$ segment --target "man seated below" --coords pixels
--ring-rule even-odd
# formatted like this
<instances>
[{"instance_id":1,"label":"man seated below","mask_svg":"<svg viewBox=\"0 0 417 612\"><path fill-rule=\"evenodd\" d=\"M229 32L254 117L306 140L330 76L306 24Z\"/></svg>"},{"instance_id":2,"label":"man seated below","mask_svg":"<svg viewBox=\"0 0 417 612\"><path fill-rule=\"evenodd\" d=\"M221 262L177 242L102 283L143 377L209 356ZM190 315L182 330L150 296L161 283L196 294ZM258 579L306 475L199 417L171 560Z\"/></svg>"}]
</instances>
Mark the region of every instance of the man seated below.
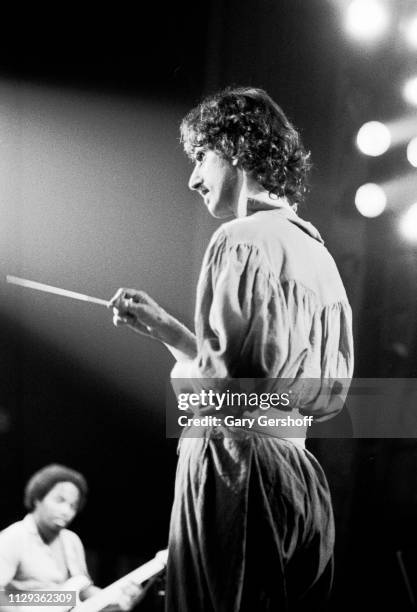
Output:
<instances>
[{"instance_id":1,"label":"man seated below","mask_svg":"<svg viewBox=\"0 0 417 612\"><path fill-rule=\"evenodd\" d=\"M81 602L95 595L102 590L94 585L87 569L84 547L79 537L67 527L85 504L88 487L85 478L79 473L62 465L51 464L36 472L30 479L25 488L24 503L29 512L22 520L14 523L0 532L0 589L10 593L36 590L70 590L77 591ZM141 587L128 582L115 594L115 601L105 610L130 610L139 599L142 592ZM15 606L9 610L17 612Z\"/></svg>"}]
</instances>

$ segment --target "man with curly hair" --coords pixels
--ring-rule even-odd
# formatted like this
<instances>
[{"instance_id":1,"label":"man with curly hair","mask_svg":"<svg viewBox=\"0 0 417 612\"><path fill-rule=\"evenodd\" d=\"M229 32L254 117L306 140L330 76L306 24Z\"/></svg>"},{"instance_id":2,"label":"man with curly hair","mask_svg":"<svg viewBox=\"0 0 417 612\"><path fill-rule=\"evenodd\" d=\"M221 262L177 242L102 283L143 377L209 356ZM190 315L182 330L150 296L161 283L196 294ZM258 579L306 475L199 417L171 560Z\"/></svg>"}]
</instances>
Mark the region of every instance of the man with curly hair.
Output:
<instances>
[{"instance_id":1,"label":"man with curly hair","mask_svg":"<svg viewBox=\"0 0 417 612\"><path fill-rule=\"evenodd\" d=\"M25 486L24 503L28 513L23 519L0 531L0 591L4 590L10 594L28 591L48 591L61 590L78 591L81 600L88 599L100 593L101 589L94 585L87 569L84 547L78 535L67 528L76 515L85 505L88 489L84 476L75 470L59 464L49 464L33 474ZM112 612L131 609L142 594L142 589L128 581L114 596L114 604L107 607L107 612ZM19 612L20 607L3 606L0 601L0 611L9 612Z\"/></svg>"},{"instance_id":2,"label":"man with curly hair","mask_svg":"<svg viewBox=\"0 0 417 612\"><path fill-rule=\"evenodd\" d=\"M200 194L210 214L221 219L233 217L215 232L204 257L197 290L194 334L142 291L120 288L112 300L115 325L126 325L169 346L177 361L171 376L185 389L207 388L214 379L219 386L233 380L290 381L299 383L296 405L290 407L294 414L299 410L326 419L342 407L340 403L310 404L308 379L337 381L340 389L352 375L353 355L350 307L338 271L317 230L295 213L304 193L309 160L298 133L277 104L260 88L229 88L203 100L181 123L181 137L186 152L195 164L188 185ZM275 610L321 610L332 584L334 525L328 484L320 465L304 446L305 431L298 430L297 438L273 429L264 434L255 430L232 428L223 423L200 428L198 435L187 429L181 439L170 530L166 609L170 612L263 612ZM203 415L208 407L201 404L192 410ZM278 414L289 414L276 408Z\"/></svg>"}]
</instances>

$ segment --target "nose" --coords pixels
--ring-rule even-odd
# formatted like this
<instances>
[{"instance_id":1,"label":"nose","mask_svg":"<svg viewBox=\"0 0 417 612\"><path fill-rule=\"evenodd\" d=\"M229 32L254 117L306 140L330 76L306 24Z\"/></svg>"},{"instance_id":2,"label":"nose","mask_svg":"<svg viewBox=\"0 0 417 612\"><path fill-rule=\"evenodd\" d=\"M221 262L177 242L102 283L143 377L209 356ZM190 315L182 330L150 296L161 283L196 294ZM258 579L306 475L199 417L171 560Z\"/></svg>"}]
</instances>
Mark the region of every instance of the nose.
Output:
<instances>
[{"instance_id":1,"label":"nose","mask_svg":"<svg viewBox=\"0 0 417 612\"><path fill-rule=\"evenodd\" d=\"M75 508L69 505L67 505L62 508L62 515L64 519L69 521L70 520L75 517L76 512Z\"/></svg>"},{"instance_id":2,"label":"nose","mask_svg":"<svg viewBox=\"0 0 417 612\"><path fill-rule=\"evenodd\" d=\"M190 190L198 190L202 183L202 178L200 173L200 169L198 165L195 165L195 166L188 182L188 186Z\"/></svg>"}]
</instances>

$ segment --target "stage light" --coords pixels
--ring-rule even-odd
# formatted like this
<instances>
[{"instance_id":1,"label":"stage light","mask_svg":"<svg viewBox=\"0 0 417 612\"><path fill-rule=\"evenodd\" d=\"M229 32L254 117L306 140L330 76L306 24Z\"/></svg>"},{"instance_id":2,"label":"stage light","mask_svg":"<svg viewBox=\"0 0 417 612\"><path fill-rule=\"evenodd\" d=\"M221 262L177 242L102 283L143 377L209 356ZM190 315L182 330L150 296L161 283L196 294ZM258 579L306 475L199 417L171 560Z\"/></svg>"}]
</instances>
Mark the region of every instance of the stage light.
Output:
<instances>
[{"instance_id":1,"label":"stage light","mask_svg":"<svg viewBox=\"0 0 417 612\"><path fill-rule=\"evenodd\" d=\"M387 126L377 121L371 121L363 125L358 132L356 141L358 147L361 152L369 156L377 156L381 155L387 151L391 143L391 135Z\"/></svg>"},{"instance_id":2,"label":"stage light","mask_svg":"<svg viewBox=\"0 0 417 612\"><path fill-rule=\"evenodd\" d=\"M417 199L417 173L415 168L409 167L409 171L401 175L397 175L394 177L381 183L380 184L386 195L388 205L390 210L399 214L403 212L406 206L416 201Z\"/></svg>"},{"instance_id":3,"label":"stage light","mask_svg":"<svg viewBox=\"0 0 417 612\"><path fill-rule=\"evenodd\" d=\"M403 96L406 101L413 106L417 106L417 76L408 80L405 84L403 90Z\"/></svg>"},{"instance_id":4,"label":"stage light","mask_svg":"<svg viewBox=\"0 0 417 612\"><path fill-rule=\"evenodd\" d=\"M354 37L366 41L372 41L380 38L387 28L389 20L387 12L378 0L353 0L347 8L346 19L346 30Z\"/></svg>"},{"instance_id":5,"label":"stage light","mask_svg":"<svg viewBox=\"0 0 417 612\"><path fill-rule=\"evenodd\" d=\"M405 212L400 221L399 227L402 234L407 240L417 243L417 203L415 203Z\"/></svg>"},{"instance_id":6,"label":"stage light","mask_svg":"<svg viewBox=\"0 0 417 612\"><path fill-rule=\"evenodd\" d=\"M410 164L415 167L417 168L417 137L414 137L409 143L407 147L407 158Z\"/></svg>"},{"instance_id":7,"label":"stage light","mask_svg":"<svg viewBox=\"0 0 417 612\"><path fill-rule=\"evenodd\" d=\"M385 210L387 199L385 192L379 185L372 183L367 183L358 188L355 197L355 203L356 207L361 214L366 217L371 218L377 217Z\"/></svg>"},{"instance_id":8,"label":"stage light","mask_svg":"<svg viewBox=\"0 0 417 612\"><path fill-rule=\"evenodd\" d=\"M417 15L406 25L405 30L405 36L407 41L410 46L411 47L417 49Z\"/></svg>"},{"instance_id":9,"label":"stage light","mask_svg":"<svg viewBox=\"0 0 417 612\"><path fill-rule=\"evenodd\" d=\"M404 146L412 139L417 136L417 114L413 109L410 114L390 121L386 123L391 135L391 147Z\"/></svg>"}]
</instances>

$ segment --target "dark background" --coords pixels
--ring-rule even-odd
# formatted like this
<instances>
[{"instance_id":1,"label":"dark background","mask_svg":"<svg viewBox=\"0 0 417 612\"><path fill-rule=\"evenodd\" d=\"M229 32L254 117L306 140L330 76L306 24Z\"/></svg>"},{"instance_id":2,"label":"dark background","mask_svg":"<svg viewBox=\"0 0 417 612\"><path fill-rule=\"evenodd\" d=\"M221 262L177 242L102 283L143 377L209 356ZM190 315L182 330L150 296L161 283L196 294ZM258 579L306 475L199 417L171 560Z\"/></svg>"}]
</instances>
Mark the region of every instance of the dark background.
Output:
<instances>
[{"instance_id":1,"label":"dark background","mask_svg":"<svg viewBox=\"0 0 417 612\"><path fill-rule=\"evenodd\" d=\"M111 9L71 8L10 12L4 20L5 34L0 41L0 245L2 263L0 373L0 528L22 517L21 499L24 483L35 470L50 462L60 462L83 471L90 485L90 501L74 525L87 547L93 576L103 585L145 560L166 545L176 461L176 441L165 439L165 404L172 358L160 347L139 336L112 327L110 313L102 308L6 286L5 274L13 274L107 298L120 286L142 287L186 323L192 325L194 290L202 254L215 225L186 186L191 168L178 145L178 125L184 113L206 93L230 84L251 84L265 88L282 106L301 131L314 163L310 194L300 214L318 226L342 273L354 311L357 377L417 377L417 250L398 239L395 211L371 221L359 216L352 203L356 187L374 177L396 178L408 171L398 151L382 161L362 157L353 145L356 132L365 120L399 117L406 111L398 92L402 76L414 61L391 34L378 48L364 50L348 39L342 31L339 3L322 0L214 0L199 2L115 6ZM402 549L413 573L417 509L417 446L414 440L376 440L322 439L308 443L324 466L332 488L338 532L336 581L331 610L372 609L387 603L407 609L407 595L396 552ZM397 20L409 10L410 2L392 2Z\"/></svg>"}]
</instances>

